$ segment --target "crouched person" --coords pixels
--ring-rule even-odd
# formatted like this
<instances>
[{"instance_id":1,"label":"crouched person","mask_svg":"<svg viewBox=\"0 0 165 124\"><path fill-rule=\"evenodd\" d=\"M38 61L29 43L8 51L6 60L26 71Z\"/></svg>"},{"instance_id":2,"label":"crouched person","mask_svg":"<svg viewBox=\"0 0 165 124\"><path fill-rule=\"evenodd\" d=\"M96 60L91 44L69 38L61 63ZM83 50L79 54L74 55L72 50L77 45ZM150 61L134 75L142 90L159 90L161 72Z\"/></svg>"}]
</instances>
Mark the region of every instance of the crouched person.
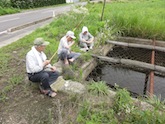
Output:
<instances>
[{"instance_id":1,"label":"crouched person","mask_svg":"<svg viewBox=\"0 0 165 124\"><path fill-rule=\"evenodd\" d=\"M37 82L39 83L39 87L41 92L42 93L51 97L55 97L56 96L56 92L55 92L51 89L50 85L56 81L59 76L59 74L56 70L56 67L51 65L50 62L50 60L47 60L47 58L44 52L43 52L48 44L50 43L46 41L42 38L36 38L34 41L34 46L32 46L31 50L27 53L26 58L26 69L28 76L29 80L33 82ZM49 71L46 71L45 68L49 68Z\"/></svg>"}]
</instances>

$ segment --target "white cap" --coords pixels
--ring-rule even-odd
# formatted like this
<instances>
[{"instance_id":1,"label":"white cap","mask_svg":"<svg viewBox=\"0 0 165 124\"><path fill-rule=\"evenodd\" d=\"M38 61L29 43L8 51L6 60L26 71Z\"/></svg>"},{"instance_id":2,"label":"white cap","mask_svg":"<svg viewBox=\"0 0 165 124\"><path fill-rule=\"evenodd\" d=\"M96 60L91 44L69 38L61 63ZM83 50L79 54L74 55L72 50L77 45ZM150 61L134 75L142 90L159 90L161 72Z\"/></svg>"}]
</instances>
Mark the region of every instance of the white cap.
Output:
<instances>
[{"instance_id":1,"label":"white cap","mask_svg":"<svg viewBox=\"0 0 165 124\"><path fill-rule=\"evenodd\" d=\"M66 36L68 36L74 39L76 39L75 35L74 37L74 32L70 31L69 30L66 34Z\"/></svg>"},{"instance_id":2,"label":"white cap","mask_svg":"<svg viewBox=\"0 0 165 124\"><path fill-rule=\"evenodd\" d=\"M83 26L82 30L82 34L83 33L87 31L88 33L88 28L85 26Z\"/></svg>"}]
</instances>

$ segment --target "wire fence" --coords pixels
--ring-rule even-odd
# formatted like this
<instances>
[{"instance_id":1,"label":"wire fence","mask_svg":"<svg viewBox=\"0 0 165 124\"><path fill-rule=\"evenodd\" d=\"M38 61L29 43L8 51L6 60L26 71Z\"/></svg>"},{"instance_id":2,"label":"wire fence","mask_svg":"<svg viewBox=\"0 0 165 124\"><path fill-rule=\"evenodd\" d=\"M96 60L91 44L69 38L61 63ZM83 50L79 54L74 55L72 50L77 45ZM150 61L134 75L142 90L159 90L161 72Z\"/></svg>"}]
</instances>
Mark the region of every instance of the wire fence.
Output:
<instances>
[{"instance_id":1,"label":"wire fence","mask_svg":"<svg viewBox=\"0 0 165 124\"><path fill-rule=\"evenodd\" d=\"M149 91L150 79L150 74L151 70L146 69L139 67L131 65L127 65L119 63L114 63L107 61L103 61L99 59L97 59L98 65L92 72L87 79L88 80L100 81L104 81L113 88L116 84L121 88L125 88L129 91L136 96L142 95L142 96L146 95ZM113 48L107 55L108 58L121 59L125 59L138 61L151 64L151 60L152 50L145 49L139 48L122 47L117 45L116 44ZM161 95L161 99L165 99L165 73L156 71L154 71L155 76L154 77L154 86L152 90L154 91L154 95L159 96ZM165 56L164 52L156 51L155 52L155 65L164 66L165 66Z\"/></svg>"}]
</instances>

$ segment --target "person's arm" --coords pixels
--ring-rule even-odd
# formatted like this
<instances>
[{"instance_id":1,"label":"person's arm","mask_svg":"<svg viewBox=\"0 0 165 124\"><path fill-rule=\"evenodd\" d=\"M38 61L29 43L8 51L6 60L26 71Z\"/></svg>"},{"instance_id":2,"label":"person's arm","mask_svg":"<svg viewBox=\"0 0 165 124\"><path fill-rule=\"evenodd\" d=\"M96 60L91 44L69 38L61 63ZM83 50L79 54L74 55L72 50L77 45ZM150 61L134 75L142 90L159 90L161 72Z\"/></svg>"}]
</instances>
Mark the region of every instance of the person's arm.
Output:
<instances>
[{"instance_id":1,"label":"person's arm","mask_svg":"<svg viewBox=\"0 0 165 124\"><path fill-rule=\"evenodd\" d=\"M88 43L88 41L86 41L85 38L84 40L81 32L79 35L79 40L82 42Z\"/></svg>"},{"instance_id":2,"label":"person's arm","mask_svg":"<svg viewBox=\"0 0 165 124\"><path fill-rule=\"evenodd\" d=\"M88 36L90 40L89 39L88 43L92 43L94 40L94 36L92 35L88 32Z\"/></svg>"},{"instance_id":3,"label":"person's arm","mask_svg":"<svg viewBox=\"0 0 165 124\"><path fill-rule=\"evenodd\" d=\"M69 50L70 50L71 46L75 43L75 41L71 41L69 42L66 40L62 40L63 48L65 48Z\"/></svg>"},{"instance_id":4,"label":"person's arm","mask_svg":"<svg viewBox=\"0 0 165 124\"><path fill-rule=\"evenodd\" d=\"M70 41L70 43L68 45L69 49L72 47L75 42L76 41Z\"/></svg>"}]
</instances>

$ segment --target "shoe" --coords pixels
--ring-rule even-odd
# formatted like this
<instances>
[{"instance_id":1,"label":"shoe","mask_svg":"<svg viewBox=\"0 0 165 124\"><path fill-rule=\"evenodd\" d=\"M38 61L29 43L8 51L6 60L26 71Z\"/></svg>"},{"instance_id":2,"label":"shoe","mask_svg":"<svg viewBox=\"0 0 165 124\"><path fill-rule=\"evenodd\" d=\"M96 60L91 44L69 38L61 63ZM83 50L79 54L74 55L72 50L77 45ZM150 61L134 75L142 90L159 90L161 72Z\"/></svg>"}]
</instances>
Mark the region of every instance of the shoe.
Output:
<instances>
[{"instance_id":1,"label":"shoe","mask_svg":"<svg viewBox=\"0 0 165 124\"><path fill-rule=\"evenodd\" d=\"M54 91L50 90L49 89L46 95L50 97L55 97L57 95Z\"/></svg>"}]
</instances>

